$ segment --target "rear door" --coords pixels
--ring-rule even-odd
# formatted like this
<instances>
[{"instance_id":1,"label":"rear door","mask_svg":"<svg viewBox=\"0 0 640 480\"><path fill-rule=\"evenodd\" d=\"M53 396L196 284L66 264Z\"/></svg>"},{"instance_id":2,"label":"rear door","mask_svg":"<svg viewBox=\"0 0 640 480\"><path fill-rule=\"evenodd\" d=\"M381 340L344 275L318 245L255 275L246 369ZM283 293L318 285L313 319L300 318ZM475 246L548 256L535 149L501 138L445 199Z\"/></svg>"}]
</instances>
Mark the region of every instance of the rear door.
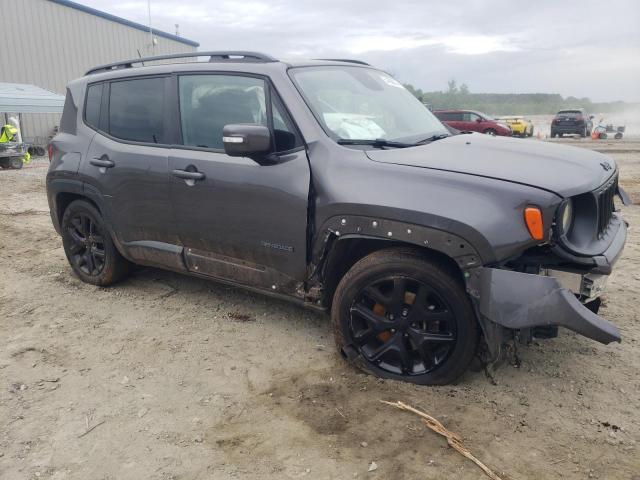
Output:
<instances>
[{"instance_id":1,"label":"rear door","mask_svg":"<svg viewBox=\"0 0 640 480\"><path fill-rule=\"evenodd\" d=\"M87 125L97 131L93 139L81 170L86 182L85 188L89 194L97 195L104 207L108 222L119 240L135 260L151 260L143 263L156 263L147 251L157 242L172 244L178 243L174 230L168 228L171 220L168 189L168 157L170 148L167 136L168 127L165 101L168 85L168 77L164 76L124 79L100 84L102 102L98 113L93 102L88 102L84 118ZM88 100L99 93L90 85L88 89Z\"/></svg>"},{"instance_id":2,"label":"rear door","mask_svg":"<svg viewBox=\"0 0 640 480\"><path fill-rule=\"evenodd\" d=\"M172 150L169 157L170 189L175 228L185 249L186 264L191 271L247 285L291 293L306 276L307 213L310 178L310 170L303 142L278 96L265 78L244 74L189 74L174 77L179 109L175 117L180 119L181 145ZM273 153L264 158L231 157L225 154L222 141L222 130L225 125L240 123L265 125L271 129L274 137ZM180 178L183 171L200 173L202 178L193 180Z\"/></svg>"}]
</instances>

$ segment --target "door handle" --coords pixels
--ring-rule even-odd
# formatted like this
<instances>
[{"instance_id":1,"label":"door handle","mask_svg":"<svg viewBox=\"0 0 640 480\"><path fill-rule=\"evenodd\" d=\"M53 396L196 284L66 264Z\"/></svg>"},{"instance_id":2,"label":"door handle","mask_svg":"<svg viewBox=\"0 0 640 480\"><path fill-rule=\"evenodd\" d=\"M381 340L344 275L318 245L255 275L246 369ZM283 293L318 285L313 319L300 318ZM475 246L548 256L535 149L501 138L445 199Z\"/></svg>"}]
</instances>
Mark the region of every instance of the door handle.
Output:
<instances>
[{"instance_id":1,"label":"door handle","mask_svg":"<svg viewBox=\"0 0 640 480\"><path fill-rule=\"evenodd\" d=\"M172 174L177 177L186 180L203 180L205 177L204 173L195 171L181 170L177 169L172 171Z\"/></svg>"},{"instance_id":2,"label":"door handle","mask_svg":"<svg viewBox=\"0 0 640 480\"><path fill-rule=\"evenodd\" d=\"M111 168L115 166L114 162L108 159L108 157L104 156L102 157L97 157L93 158L90 160L90 164L98 167L107 168Z\"/></svg>"}]
</instances>

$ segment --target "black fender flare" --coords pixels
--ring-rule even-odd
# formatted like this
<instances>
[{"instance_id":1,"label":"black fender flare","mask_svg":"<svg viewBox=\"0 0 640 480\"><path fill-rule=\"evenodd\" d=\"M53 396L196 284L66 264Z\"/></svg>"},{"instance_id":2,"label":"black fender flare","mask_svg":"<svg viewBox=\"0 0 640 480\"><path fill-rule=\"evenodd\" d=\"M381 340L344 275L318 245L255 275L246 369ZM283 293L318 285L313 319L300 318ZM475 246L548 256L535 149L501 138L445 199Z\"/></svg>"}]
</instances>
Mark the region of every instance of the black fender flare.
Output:
<instances>
[{"instance_id":1,"label":"black fender flare","mask_svg":"<svg viewBox=\"0 0 640 480\"><path fill-rule=\"evenodd\" d=\"M312 265L319 266L326 257L335 241L348 238L364 238L393 241L435 250L454 260L462 271L481 266L483 262L476 248L465 239L453 233L427 226L414 224L397 220L354 215L338 215L330 218L325 222L316 238L312 251Z\"/></svg>"}]
</instances>

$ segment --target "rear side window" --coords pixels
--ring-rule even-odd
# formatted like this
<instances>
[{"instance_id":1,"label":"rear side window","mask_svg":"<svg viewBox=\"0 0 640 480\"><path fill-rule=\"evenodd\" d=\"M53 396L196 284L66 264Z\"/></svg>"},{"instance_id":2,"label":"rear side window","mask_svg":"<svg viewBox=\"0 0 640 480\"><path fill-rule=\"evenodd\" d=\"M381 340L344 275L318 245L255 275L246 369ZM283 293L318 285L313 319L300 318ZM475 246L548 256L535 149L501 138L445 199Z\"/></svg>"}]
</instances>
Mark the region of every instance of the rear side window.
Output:
<instances>
[{"instance_id":1,"label":"rear side window","mask_svg":"<svg viewBox=\"0 0 640 480\"><path fill-rule=\"evenodd\" d=\"M439 119L443 121L461 121L462 119L462 115L461 113L449 112L441 112L437 114L436 114Z\"/></svg>"},{"instance_id":2,"label":"rear side window","mask_svg":"<svg viewBox=\"0 0 640 480\"><path fill-rule=\"evenodd\" d=\"M86 124L96 130L99 128L100 110L103 88L103 84L99 84L95 85L90 85L87 89L87 95L85 106L85 120Z\"/></svg>"},{"instance_id":3,"label":"rear side window","mask_svg":"<svg viewBox=\"0 0 640 480\"><path fill-rule=\"evenodd\" d=\"M65 102L62 115L60 122L60 132L76 135L76 120L78 111L73 98L70 90L67 88Z\"/></svg>"},{"instance_id":4,"label":"rear side window","mask_svg":"<svg viewBox=\"0 0 640 480\"><path fill-rule=\"evenodd\" d=\"M164 111L164 78L146 78L113 82L110 86L109 113L109 133L114 137L125 140L149 143L164 143L163 115Z\"/></svg>"}]
</instances>

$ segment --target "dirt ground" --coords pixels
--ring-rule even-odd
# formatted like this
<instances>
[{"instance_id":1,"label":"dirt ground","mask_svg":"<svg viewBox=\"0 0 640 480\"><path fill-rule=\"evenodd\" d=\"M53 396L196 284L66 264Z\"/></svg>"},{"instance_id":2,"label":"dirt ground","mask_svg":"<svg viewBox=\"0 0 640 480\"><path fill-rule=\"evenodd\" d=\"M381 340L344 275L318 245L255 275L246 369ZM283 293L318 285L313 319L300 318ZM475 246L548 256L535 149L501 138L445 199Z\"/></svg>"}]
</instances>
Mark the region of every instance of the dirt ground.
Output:
<instances>
[{"instance_id":1,"label":"dirt ground","mask_svg":"<svg viewBox=\"0 0 640 480\"><path fill-rule=\"evenodd\" d=\"M427 411L463 437L465 444L482 460L507 479L640 479L640 233L640 206L626 207L623 214L631 225L627 247L609 283L602 314L621 328L623 343L604 346L570 333L520 349L521 366L506 363L495 372L496 386L481 372L468 372L456 386L428 388L373 378L348 367L335 352L327 317L289 304L209 282L145 267L114 288L99 288L81 283L72 274L50 220L45 195L46 159L36 159L22 171L0 171L0 478L5 479L340 479L486 479L479 469L447 446L444 439L425 429L415 416L381 404L379 400L401 400ZM621 183L640 204L640 142L598 143L566 140L579 146L608 150L621 167ZM378 469L367 472L374 461Z\"/></svg>"}]
</instances>

